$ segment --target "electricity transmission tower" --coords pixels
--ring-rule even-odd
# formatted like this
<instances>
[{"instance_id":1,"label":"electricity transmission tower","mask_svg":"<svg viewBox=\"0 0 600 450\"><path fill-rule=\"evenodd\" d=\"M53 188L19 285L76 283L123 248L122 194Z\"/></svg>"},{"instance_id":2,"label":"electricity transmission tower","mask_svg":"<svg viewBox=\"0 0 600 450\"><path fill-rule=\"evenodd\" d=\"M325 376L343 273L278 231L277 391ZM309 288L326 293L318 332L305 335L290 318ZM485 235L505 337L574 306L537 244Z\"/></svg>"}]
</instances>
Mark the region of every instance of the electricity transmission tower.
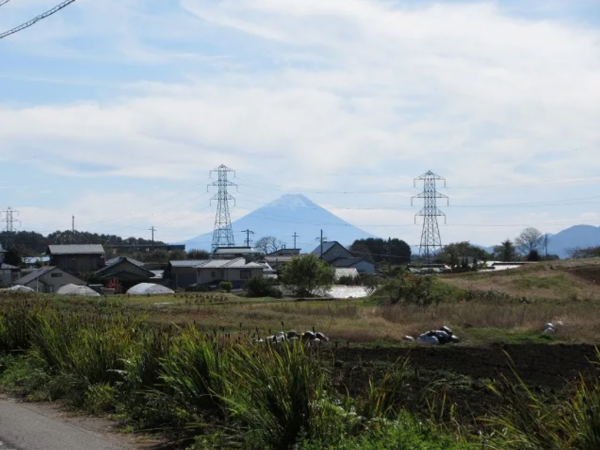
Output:
<instances>
[{"instance_id":1,"label":"electricity transmission tower","mask_svg":"<svg viewBox=\"0 0 600 450\"><path fill-rule=\"evenodd\" d=\"M8 210L2 211L4 213L5 217L4 221L6 225L5 231L11 233L15 232L14 225L15 222L19 222L18 219L14 219L16 214L18 217L19 212L15 210L8 206Z\"/></svg>"},{"instance_id":2,"label":"electricity transmission tower","mask_svg":"<svg viewBox=\"0 0 600 450\"><path fill-rule=\"evenodd\" d=\"M424 207L415 216L415 224L418 216L424 217L423 227L419 253L428 265L432 258L436 252L442 249L442 244L439 229L437 217L444 217L444 221L446 216L437 206L437 199L446 199L449 206L449 198L445 195L437 191L436 184L437 181L443 181L446 188L446 180L442 177L430 171L424 174L414 180L414 187L418 181L423 181L424 185L424 191L412 197L411 206L415 198L420 199L424 199Z\"/></svg>"},{"instance_id":3,"label":"electricity transmission tower","mask_svg":"<svg viewBox=\"0 0 600 450\"><path fill-rule=\"evenodd\" d=\"M228 174L233 173L235 177L235 171L229 168L224 165L220 165L219 167L209 172L212 178L212 172L218 172L218 180L207 186L218 186L218 192L212 197L211 202L218 201L212 242L212 247L213 251L218 247L231 247L235 246L235 242L229 209L229 201L233 200L235 206L235 198L228 193L228 187L237 187L236 184L228 180Z\"/></svg>"}]
</instances>

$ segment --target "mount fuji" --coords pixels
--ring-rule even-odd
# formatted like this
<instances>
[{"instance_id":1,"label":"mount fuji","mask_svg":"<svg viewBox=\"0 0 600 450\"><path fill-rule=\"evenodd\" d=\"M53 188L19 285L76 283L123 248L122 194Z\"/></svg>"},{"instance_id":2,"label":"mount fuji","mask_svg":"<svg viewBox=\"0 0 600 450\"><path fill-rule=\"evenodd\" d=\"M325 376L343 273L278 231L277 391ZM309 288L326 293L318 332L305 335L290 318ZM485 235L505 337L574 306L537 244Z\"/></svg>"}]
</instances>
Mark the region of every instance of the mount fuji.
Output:
<instances>
[{"instance_id":1,"label":"mount fuji","mask_svg":"<svg viewBox=\"0 0 600 450\"><path fill-rule=\"evenodd\" d=\"M285 243L288 248L293 248L293 234L298 233L297 247L301 248L303 252L311 252L317 245L317 238L322 230L327 240L336 241L348 246L358 239L371 238L375 236L366 232L343 220L313 202L303 195L299 194L286 194L232 223L236 245L244 245L244 237L243 230L251 230L255 233L253 236L255 240L265 236L273 236ZM183 241L187 250L197 249L210 250L212 242L212 232Z\"/></svg>"}]
</instances>

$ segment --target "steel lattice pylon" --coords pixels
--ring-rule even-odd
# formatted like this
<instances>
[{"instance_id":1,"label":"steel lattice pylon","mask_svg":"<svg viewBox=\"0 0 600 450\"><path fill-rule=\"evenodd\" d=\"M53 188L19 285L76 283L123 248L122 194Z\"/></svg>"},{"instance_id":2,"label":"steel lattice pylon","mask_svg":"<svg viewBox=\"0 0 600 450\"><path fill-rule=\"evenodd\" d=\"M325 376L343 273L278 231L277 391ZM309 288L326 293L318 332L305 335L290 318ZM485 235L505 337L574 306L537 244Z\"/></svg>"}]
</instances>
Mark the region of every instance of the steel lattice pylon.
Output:
<instances>
[{"instance_id":1,"label":"steel lattice pylon","mask_svg":"<svg viewBox=\"0 0 600 450\"><path fill-rule=\"evenodd\" d=\"M447 217L437 206L437 199L446 199L449 206L449 197L436 191L436 181L443 181L446 188L446 180L442 177L430 171L415 179L414 184L416 188L417 181L424 181L424 190L419 194L411 198L411 206L415 198L424 199L424 207L415 216L415 224L418 216L424 217L423 228L420 246L420 256L424 258L426 263L430 263L432 258L436 252L442 249L442 246L437 217Z\"/></svg>"},{"instance_id":2,"label":"steel lattice pylon","mask_svg":"<svg viewBox=\"0 0 600 450\"><path fill-rule=\"evenodd\" d=\"M229 201L233 200L235 205L235 198L228 193L228 187L237 187L236 184L228 180L228 174L233 173L235 177L235 171L223 165L210 172L211 176L213 172L218 172L218 180L207 186L218 186L218 192L211 199L211 205L214 200L218 201L212 243L213 252L218 247L230 247L235 246L235 242L229 209Z\"/></svg>"}]
</instances>

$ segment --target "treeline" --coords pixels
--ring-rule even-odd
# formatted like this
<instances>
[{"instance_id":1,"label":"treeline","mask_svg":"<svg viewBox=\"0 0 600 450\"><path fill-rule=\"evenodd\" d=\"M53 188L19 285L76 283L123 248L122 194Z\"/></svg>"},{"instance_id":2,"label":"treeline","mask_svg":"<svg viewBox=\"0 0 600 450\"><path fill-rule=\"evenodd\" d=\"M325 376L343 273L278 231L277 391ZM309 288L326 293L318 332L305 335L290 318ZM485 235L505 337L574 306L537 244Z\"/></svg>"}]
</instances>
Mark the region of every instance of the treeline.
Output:
<instances>
[{"instance_id":1,"label":"treeline","mask_svg":"<svg viewBox=\"0 0 600 450\"><path fill-rule=\"evenodd\" d=\"M153 243L151 240L133 237L123 238L119 236L107 234L101 234L67 230L69 231L56 231L45 236L39 233L31 231L5 232L0 232L0 241L5 249L17 248L22 256L38 256L45 252L46 248L50 245L85 244L120 245L150 245ZM160 241L154 241L154 244L165 244Z\"/></svg>"}]
</instances>

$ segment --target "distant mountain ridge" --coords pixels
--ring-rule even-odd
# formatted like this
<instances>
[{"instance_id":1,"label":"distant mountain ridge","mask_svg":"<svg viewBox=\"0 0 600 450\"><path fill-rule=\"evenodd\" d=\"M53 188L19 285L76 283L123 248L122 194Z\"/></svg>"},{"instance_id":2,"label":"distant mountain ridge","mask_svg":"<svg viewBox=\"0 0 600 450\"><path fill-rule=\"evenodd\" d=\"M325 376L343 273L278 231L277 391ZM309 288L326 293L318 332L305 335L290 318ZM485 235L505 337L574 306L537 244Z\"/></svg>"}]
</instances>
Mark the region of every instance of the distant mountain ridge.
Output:
<instances>
[{"instance_id":1,"label":"distant mountain ridge","mask_svg":"<svg viewBox=\"0 0 600 450\"><path fill-rule=\"evenodd\" d=\"M286 243L287 248L293 248L293 234L298 233L298 246L304 252L309 252L316 248L321 229L328 240L334 240L339 242L343 245L351 245L355 240L370 238L375 236L347 222L313 202L302 194L286 194L250 213L232 223L236 246L244 245L244 237L243 230L250 230L254 232L253 237L255 241L264 236L273 236ZM183 242L188 250L197 249L210 250L212 242L212 231L195 237Z\"/></svg>"},{"instance_id":2,"label":"distant mountain ridge","mask_svg":"<svg viewBox=\"0 0 600 450\"><path fill-rule=\"evenodd\" d=\"M573 249L595 247L600 246L600 227L589 225L576 225L549 236L548 237L548 253L557 255L562 258L569 257L569 251Z\"/></svg>"},{"instance_id":3,"label":"distant mountain ridge","mask_svg":"<svg viewBox=\"0 0 600 450\"><path fill-rule=\"evenodd\" d=\"M561 259L568 258L571 250L587 248L600 246L600 227L581 224L570 227L555 234L548 233L548 255L558 255ZM491 253L495 246L478 246ZM543 247L541 252L546 252ZM514 241L514 237L511 241Z\"/></svg>"}]
</instances>

